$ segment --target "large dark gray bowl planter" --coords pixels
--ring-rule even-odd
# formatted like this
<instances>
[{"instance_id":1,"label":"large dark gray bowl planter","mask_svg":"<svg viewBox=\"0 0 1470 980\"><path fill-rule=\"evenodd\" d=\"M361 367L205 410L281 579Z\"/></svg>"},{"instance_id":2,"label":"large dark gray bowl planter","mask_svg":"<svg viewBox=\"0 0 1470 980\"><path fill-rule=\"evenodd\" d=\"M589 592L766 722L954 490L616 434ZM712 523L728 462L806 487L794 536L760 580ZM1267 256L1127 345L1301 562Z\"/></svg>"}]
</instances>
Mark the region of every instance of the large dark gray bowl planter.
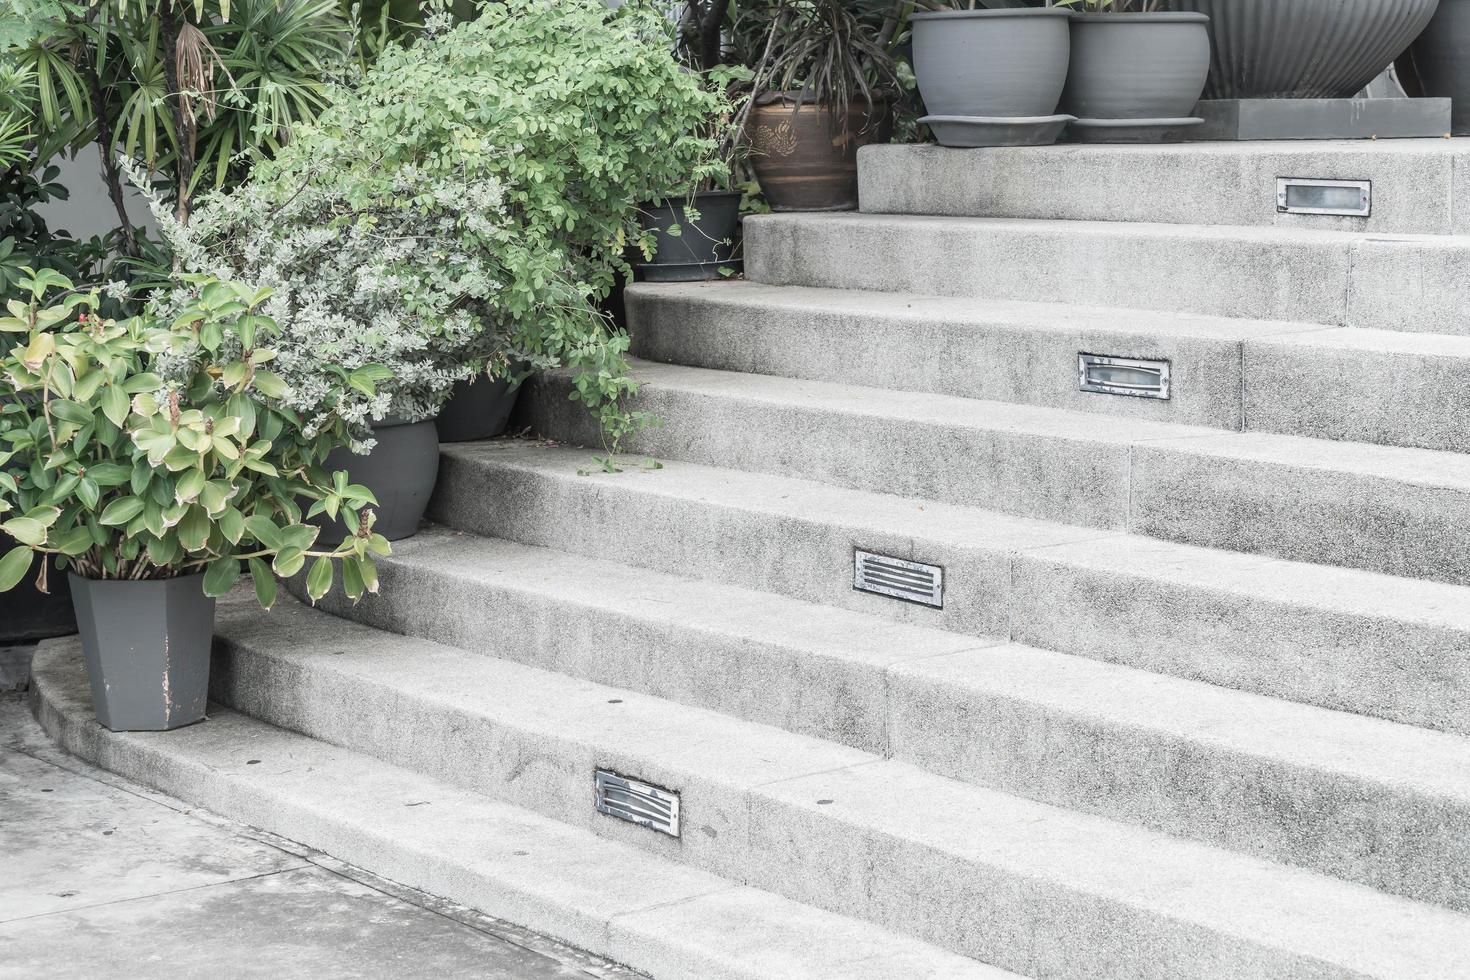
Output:
<instances>
[{"instance_id":1,"label":"large dark gray bowl planter","mask_svg":"<svg viewBox=\"0 0 1470 980\"><path fill-rule=\"evenodd\" d=\"M511 379L490 377L482 375L474 379L458 382L435 421L439 442L466 442L495 438L504 432L522 389L519 383Z\"/></svg>"},{"instance_id":2,"label":"large dark gray bowl planter","mask_svg":"<svg viewBox=\"0 0 1470 980\"><path fill-rule=\"evenodd\" d=\"M434 421L406 422L390 418L374 424L373 429L376 445L368 455L355 454L345 447L334 449L323 463L327 471L347 470L351 482L365 486L377 497L375 531L391 541L409 537L417 532L437 480L439 457L439 441ZM323 528L317 542L320 546L333 547L345 538L347 530L340 521L330 522L322 515L313 521Z\"/></svg>"},{"instance_id":3,"label":"large dark gray bowl planter","mask_svg":"<svg viewBox=\"0 0 1470 980\"><path fill-rule=\"evenodd\" d=\"M1440 0L1170 0L1169 8L1208 14L1213 50L1211 71L1204 93L1205 99L1308 98L1327 99L1352 98L1392 62L1424 30Z\"/></svg>"},{"instance_id":4,"label":"large dark gray bowl planter","mask_svg":"<svg viewBox=\"0 0 1470 980\"><path fill-rule=\"evenodd\" d=\"M1210 68L1210 46L1207 17L1198 13L1171 12L1167 13L1079 14L1072 17L1070 70L1061 105L1064 112L1079 117L1072 125L1074 133L1097 121L1134 120L1136 126L1154 125L1176 127L1192 116Z\"/></svg>"},{"instance_id":5,"label":"large dark gray bowl planter","mask_svg":"<svg viewBox=\"0 0 1470 980\"><path fill-rule=\"evenodd\" d=\"M1050 142L1061 130L1057 107L1067 77L1070 55L1069 12L1060 8L1018 8L1010 9L925 12L912 15L914 71L935 138L947 145L1016 145Z\"/></svg>"},{"instance_id":6,"label":"large dark gray bowl planter","mask_svg":"<svg viewBox=\"0 0 1470 980\"><path fill-rule=\"evenodd\" d=\"M77 633L77 627L67 574L52 569L48 579L49 594L40 592L34 584L39 573L42 561L51 559L38 556L20 584L10 591L0 594L0 645L30 641ZM0 534L0 555L8 553L17 543L7 535Z\"/></svg>"},{"instance_id":7,"label":"large dark gray bowl planter","mask_svg":"<svg viewBox=\"0 0 1470 980\"><path fill-rule=\"evenodd\" d=\"M1438 10L1418 38L1397 62L1398 76L1408 94L1417 97L1447 97L1452 99L1452 131L1454 135L1470 135L1470 0L1441 0Z\"/></svg>"},{"instance_id":8,"label":"large dark gray bowl planter","mask_svg":"<svg viewBox=\"0 0 1470 980\"><path fill-rule=\"evenodd\" d=\"M112 731L163 731L195 723L205 718L216 601L203 593L203 574L156 581L99 581L70 574L69 578L98 722Z\"/></svg>"},{"instance_id":9,"label":"large dark gray bowl planter","mask_svg":"<svg viewBox=\"0 0 1470 980\"><path fill-rule=\"evenodd\" d=\"M656 246L653 260L634 263L640 280L654 282L677 282L722 279L721 268L739 272L740 261L734 257L739 243L739 208L742 194L734 191L707 191L695 194L694 207L699 214L698 221L691 220L687 212L688 202L681 199L645 207L642 216L643 229L654 233ZM680 233L676 235L669 233L677 225Z\"/></svg>"}]
</instances>

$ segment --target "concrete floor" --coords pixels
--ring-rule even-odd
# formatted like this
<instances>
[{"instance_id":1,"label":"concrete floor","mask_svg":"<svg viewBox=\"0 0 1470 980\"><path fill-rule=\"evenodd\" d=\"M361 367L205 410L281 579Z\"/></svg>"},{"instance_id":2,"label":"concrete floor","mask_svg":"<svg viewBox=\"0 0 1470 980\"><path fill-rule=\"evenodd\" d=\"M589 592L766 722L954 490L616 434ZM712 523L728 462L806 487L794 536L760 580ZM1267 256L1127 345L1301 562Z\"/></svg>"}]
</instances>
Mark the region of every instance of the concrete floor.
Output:
<instances>
[{"instance_id":1,"label":"concrete floor","mask_svg":"<svg viewBox=\"0 0 1470 980\"><path fill-rule=\"evenodd\" d=\"M298 845L223 820L89 766L57 749L32 720L20 694L0 694L0 978L229 978L483 978L487 980L542 980L591 977L622 980L639 975L525 930L369 875Z\"/></svg>"}]
</instances>

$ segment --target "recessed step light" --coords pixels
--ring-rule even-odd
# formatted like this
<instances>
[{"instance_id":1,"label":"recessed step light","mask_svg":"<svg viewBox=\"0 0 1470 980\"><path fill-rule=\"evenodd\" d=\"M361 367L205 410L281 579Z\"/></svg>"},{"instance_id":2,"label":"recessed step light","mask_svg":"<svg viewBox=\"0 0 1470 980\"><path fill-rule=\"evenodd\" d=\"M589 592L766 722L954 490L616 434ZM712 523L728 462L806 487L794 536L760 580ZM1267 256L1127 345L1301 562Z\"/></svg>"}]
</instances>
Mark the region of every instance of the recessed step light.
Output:
<instances>
[{"instance_id":1,"label":"recessed step light","mask_svg":"<svg viewBox=\"0 0 1470 980\"><path fill-rule=\"evenodd\" d=\"M939 566L920 563L860 550L854 550L854 589L937 608L943 608L943 569Z\"/></svg>"},{"instance_id":2,"label":"recessed step light","mask_svg":"<svg viewBox=\"0 0 1470 980\"><path fill-rule=\"evenodd\" d=\"M1079 391L1166 400L1170 398L1170 362L1166 360L1151 360L1078 353Z\"/></svg>"},{"instance_id":3,"label":"recessed step light","mask_svg":"<svg viewBox=\"0 0 1470 980\"><path fill-rule=\"evenodd\" d=\"M608 770L595 770L595 807L598 812L675 837L679 837L679 793L620 775Z\"/></svg>"},{"instance_id":4,"label":"recessed step light","mask_svg":"<svg viewBox=\"0 0 1470 980\"><path fill-rule=\"evenodd\" d=\"M1334 180L1299 178L1277 178L1278 212L1283 213L1370 217L1372 199L1371 180Z\"/></svg>"}]
</instances>

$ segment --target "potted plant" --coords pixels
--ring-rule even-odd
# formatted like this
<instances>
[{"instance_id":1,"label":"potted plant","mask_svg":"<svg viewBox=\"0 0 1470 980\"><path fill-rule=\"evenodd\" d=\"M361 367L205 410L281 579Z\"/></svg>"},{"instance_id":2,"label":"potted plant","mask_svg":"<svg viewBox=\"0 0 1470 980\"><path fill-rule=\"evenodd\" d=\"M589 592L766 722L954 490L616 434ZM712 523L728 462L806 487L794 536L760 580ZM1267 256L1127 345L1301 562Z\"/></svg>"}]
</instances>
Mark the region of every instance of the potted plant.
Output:
<instances>
[{"instance_id":1,"label":"potted plant","mask_svg":"<svg viewBox=\"0 0 1470 980\"><path fill-rule=\"evenodd\" d=\"M1189 0L1169 0L1169 9L1207 14L1212 44L1212 66L1204 92L1205 99L1253 99L1266 98L1331 99L1352 98L1400 55L1427 25L1441 0Z\"/></svg>"},{"instance_id":2,"label":"potted plant","mask_svg":"<svg viewBox=\"0 0 1470 980\"><path fill-rule=\"evenodd\" d=\"M0 327L13 342L0 358L0 529L20 543L0 557L0 592L16 587L40 555L68 573L99 722L112 730L165 730L200 721L205 713L215 597L230 591L248 563L258 601L269 607L277 593L276 576L293 576L311 560L307 589L314 600L330 590L340 563L344 590L353 598L376 589L375 555L388 553L387 542L372 530L371 495L339 473L329 477L319 463L340 431L321 427L308 433L297 415L277 403L285 384L269 370L275 325L258 311L268 292L233 283L201 279L198 298L160 321L138 316L121 323L96 314L97 293L77 292L62 274L46 269L27 276ZM318 530L303 520L316 512L349 522L354 533L332 550L317 547Z\"/></svg>"},{"instance_id":3,"label":"potted plant","mask_svg":"<svg viewBox=\"0 0 1470 980\"><path fill-rule=\"evenodd\" d=\"M390 45L354 85L330 87L331 104L312 125L299 127L274 159L257 164L243 187L199 201L189 225L167 231L182 267L199 272L228 268L237 278L279 287L265 309L281 325L277 371L288 385L284 402L307 418L344 418L356 438L345 467L380 498L379 526L389 539L415 530L438 473L433 420L464 380L503 380L566 365L577 377L577 397L613 432L629 418L619 399L634 387L623 356L629 342L597 307L621 274L631 274L624 251L642 235L637 205L669 189L717 174L712 143L700 130L717 103L698 78L683 72L672 54L674 26L644 3L611 9L595 0L550 4L535 0L488 4L474 21L425 32L409 45ZM493 436L516 392L507 384L490 407L469 406L462 414L484 426L472 436ZM371 395L338 384L337 369L355 370L370 363L387 369ZM496 393L478 381L458 389L462 396Z\"/></svg>"},{"instance_id":4,"label":"potted plant","mask_svg":"<svg viewBox=\"0 0 1470 980\"><path fill-rule=\"evenodd\" d=\"M839 211L857 208L857 151L861 146L888 141L892 128L892 104L902 87L891 49L897 25L892 0L783 0L753 7L737 18L734 34L742 59L751 68L750 101L745 109L742 129L752 168L768 203L774 211Z\"/></svg>"},{"instance_id":5,"label":"potted plant","mask_svg":"<svg viewBox=\"0 0 1470 980\"><path fill-rule=\"evenodd\" d=\"M1032 7L1005 0L915 0L920 10L911 17L914 71L927 114L923 119L940 143L947 146L1045 145L1055 141L1073 117L1057 111L1069 70L1070 50L1069 12L1060 6Z\"/></svg>"},{"instance_id":6,"label":"potted plant","mask_svg":"<svg viewBox=\"0 0 1470 980\"><path fill-rule=\"evenodd\" d=\"M1452 135L1470 135L1470 60L1465 57L1470 48L1470 0L1441 0L1436 12L1423 31L1396 63L1396 73L1407 94L1413 97L1447 97L1452 99Z\"/></svg>"},{"instance_id":7,"label":"potted plant","mask_svg":"<svg viewBox=\"0 0 1470 980\"><path fill-rule=\"evenodd\" d=\"M1060 107L1077 118L1069 125L1073 139L1100 142L1157 140L1162 130L1198 125L1203 119L1191 115L1204 86L1211 60L1207 17L1200 13L1162 11L1162 0L1059 0L1057 6L1072 8L1070 68Z\"/></svg>"},{"instance_id":8,"label":"potted plant","mask_svg":"<svg viewBox=\"0 0 1470 980\"><path fill-rule=\"evenodd\" d=\"M734 123L746 100L732 97L735 86L750 79L750 73L741 66L725 64L724 33L731 25L732 5L726 0L692 0L669 12L680 23L675 53L686 70L699 77L712 97L711 108L701 127L702 135L718 147L714 159L720 170L692 185L640 205L643 236L633 252L633 266L639 280L657 282L712 280L739 272L743 263L739 257L742 191L730 189L730 179L743 158L743 144Z\"/></svg>"}]
</instances>

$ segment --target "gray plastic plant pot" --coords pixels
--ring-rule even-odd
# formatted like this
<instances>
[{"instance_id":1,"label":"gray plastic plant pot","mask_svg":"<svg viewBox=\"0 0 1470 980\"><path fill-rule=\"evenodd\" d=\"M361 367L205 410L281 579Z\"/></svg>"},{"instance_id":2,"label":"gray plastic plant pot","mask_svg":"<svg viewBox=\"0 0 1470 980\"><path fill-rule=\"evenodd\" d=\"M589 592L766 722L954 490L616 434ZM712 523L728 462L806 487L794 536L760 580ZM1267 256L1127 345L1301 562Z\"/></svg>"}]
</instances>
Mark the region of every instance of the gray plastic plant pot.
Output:
<instances>
[{"instance_id":1,"label":"gray plastic plant pot","mask_svg":"<svg viewBox=\"0 0 1470 980\"><path fill-rule=\"evenodd\" d=\"M1070 56L1069 12L1055 7L925 12L912 15L914 70L928 116L951 118L962 117L990 120L1011 116L1032 119L1055 116L1068 72Z\"/></svg>"},{"instance_id":2,"label":"gray plastic plant pot","mask_svg":"<svg viewBox=\"0 0 1470 980\"><path fill-rule=\"evenodd\" d=\"M476 441L494 438L504 432L520 394L521 385L510 379L480 376L474 379L457 382L448 400L435 421L439 442L459 442ZM526 369L522 364L515 369L517 377Z\"/></svg>"},{"instance_id":3,"label":"gray plastic plant pot","mask_svg":"<svg viewBox=\"0 0 1470 980\"><path fill-rule=\"evenodd\" d=\"M48 577L48 593L42 593L35 584L43 562L51 559L38 556L20 583L8 592L0 593L0 645L25 642L77 633L77 627L67 575L52 568ZM18 544L14 539L0 532L0 556Z\"/></svg>"},{"instance_id":4,"label":"gray plastic plant pot","mask_svg":"<svg viewBox=\"0 0 1470 980\"><path fill-rule=\"evenodd\" d=\"M88 579L72 574L69 580L98 722L112 731L166 731L198 722L205 718L216 601L203 593L203 574L153 581L121 581Z\"/></svg>"},{"instance_id":5,"label":"gray plastic plant pot","mask_svg":"<svg viewBox=\"0 0 1470 980\"><path fill-rule=\"evenodd\" d=\"M1079 120L1177 120L1190 117L1203 89L1209 71L1211 52L1207 16L1196 13L1075 14L1071 22L1071 55L1069 75L1062 98L1062 111L1077 116Z\"/></svg>"},{"instance_id":6,"label":"gray plastic plant pot","mask_svg":"<svg viewBox=\"0 0 1470 980\"><path fill-rule=\"evenodd\" d=\"M367 455L355 454L343 446L333 450L322 464L328 472L347 470L351 482L366 486L377 498L375 531L391 541L409 537L417 532L437 481L439 461L439 442L435 421L404 422L390 417L373 425L376 447ZM345 538L347 530L340 521L330 522L322 515L312 521L323 529L317 541L320 546L333 547Z\"/></svg>"},{"instance_id":7,"label":"gray plastic plant pot","mask_svg":"<svg viewBox=\"0 0 1470 980\"><path fill-rule=\"evenodd\" d=\"M1436 13L1418 38L1397 62L1397 74L1409 95L1417 97L1447 97L1452 99L1452 131L1454 135L1470 135L1470 0L1441 0Z\"/></svg>"},{"instance_id":8,"label":"gray plastic plant pot","mask_svg":"<svg viewBox=\"0 0 1470 980\"><path fill-rule=\"evenodd\" d=\"M687 215L687 202L681 199L645 207L642 216L643 229L653 232L656 244L653 260L636 262L635 267L640 280L652 282L700 281L723 278L721 269L739 270L740 261L734 257L739 243L739 209L742 193L729 191L707 191L696 194L693 204L700 217L696 222ZM670 230L677 226L680 233L671 235Z\"/></svg>"}]
</instances>

